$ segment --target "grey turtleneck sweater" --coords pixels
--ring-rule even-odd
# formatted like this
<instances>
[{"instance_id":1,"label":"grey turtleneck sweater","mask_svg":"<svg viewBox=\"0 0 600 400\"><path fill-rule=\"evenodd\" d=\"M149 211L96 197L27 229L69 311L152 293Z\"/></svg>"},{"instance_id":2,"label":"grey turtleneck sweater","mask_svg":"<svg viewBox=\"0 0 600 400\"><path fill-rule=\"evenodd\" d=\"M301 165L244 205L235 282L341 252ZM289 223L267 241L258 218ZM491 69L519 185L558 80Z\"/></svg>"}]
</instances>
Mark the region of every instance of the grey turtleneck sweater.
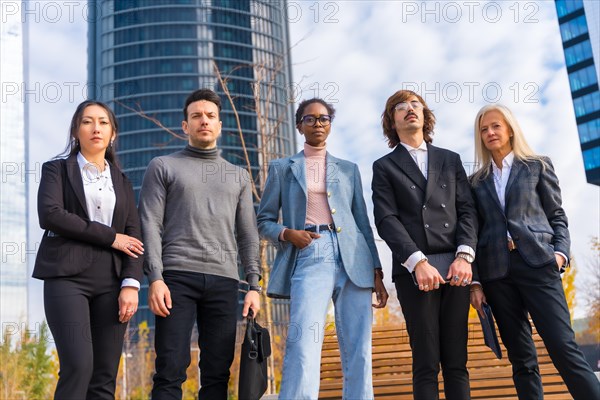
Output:
<instances>
[{"instance_id":1,"label":"grey turtleneck sweater","mask_svg":"<svg viewBox=\"0 0 600 400\"><path fill-rule=\"evenodd\" d=\"M247 171L231 164L220 156L218 149L202 150L188 145L185 149L166 156L154 158L150 163L145 173L140 194L139 208L145 252L144 270L150 282L161 279L163 270L189 271L239 279L238 267L238 256L245 270L246 278L250 284L255 285L259 279L259 240L256 224L256 218L252 200L251 182Z\"/></svg>"}]
</instances>

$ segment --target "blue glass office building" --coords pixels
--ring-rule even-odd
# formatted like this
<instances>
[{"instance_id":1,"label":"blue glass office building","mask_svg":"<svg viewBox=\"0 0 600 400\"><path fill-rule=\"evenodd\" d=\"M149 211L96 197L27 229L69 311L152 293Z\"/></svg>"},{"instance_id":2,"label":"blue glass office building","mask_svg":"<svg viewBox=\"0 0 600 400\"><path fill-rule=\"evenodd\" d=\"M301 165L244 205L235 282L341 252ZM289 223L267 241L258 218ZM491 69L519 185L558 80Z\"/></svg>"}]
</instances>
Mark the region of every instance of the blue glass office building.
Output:
<instances>
[{"instance_id":1,"label":"blue glass office building","mask_svg":"<svg viewBox=\"0 0 600 400\"><path fill-rule=\"evenodd\" d=\"M587 181L596 185L600 185L600 93L598 81L600 74L600 3L596 0L555 0L565 58L582 152Z\"/></svg>"},{"instance_id":2,"label":"blue glass office building","mask_svg":"<svg viewBox=\"0 0 600 400\"><path fill-rule=\"evenodd\" d=\"M89 97L109 102L115 111L119 121L118 153L123 169L132 181L137 196L145 169L152 158L173 152L185 146L187 140L175 136L131 109L139 110L181 136L182 109L186 96L198 88L209 88L223 94L215 74L214 63L228 80L228 87L234 99L254 175L258 174L264 155L258 151L268 145L268 158L287 156L295 152L295 134L293 124L293 106L287 93L292 83L286 1L258 0L90 0L88 80ZM223 129L219 144L225 158L235 164L246 166L234 112L226 97L222 95L223 109L221 114ZM253 84L260 79L259 74L267 74L269 78L262 89L261 111L263 118L257 118ZM146 285L139 296L142 303L137 316L137 320L152 320L147 305ZM267 144L259 133L260 129L276 133Z\"/></svg>"}]
</instances>

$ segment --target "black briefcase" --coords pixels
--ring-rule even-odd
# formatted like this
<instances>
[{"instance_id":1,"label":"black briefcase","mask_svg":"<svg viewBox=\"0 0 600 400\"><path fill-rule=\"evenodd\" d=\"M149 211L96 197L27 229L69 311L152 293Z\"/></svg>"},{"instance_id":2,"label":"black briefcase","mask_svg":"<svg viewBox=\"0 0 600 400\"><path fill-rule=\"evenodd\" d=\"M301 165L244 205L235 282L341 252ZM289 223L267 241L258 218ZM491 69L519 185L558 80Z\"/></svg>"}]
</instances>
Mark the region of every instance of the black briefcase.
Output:
<instances>
[{"instance_id":1,"label":"black briefcase","mask_svg":"<svg viewBox=\"0 0 600 400\"><path fill-rule=\"evenodd\" d=\"M241 353L238 396L239 400L258 400L265 393L268 384L267 367L267 359L271 354L270 336L268 330L260 326L253 318L252 310L250 310L247 320L246 334L241 349Z\"/></svg>"}]
</instances>

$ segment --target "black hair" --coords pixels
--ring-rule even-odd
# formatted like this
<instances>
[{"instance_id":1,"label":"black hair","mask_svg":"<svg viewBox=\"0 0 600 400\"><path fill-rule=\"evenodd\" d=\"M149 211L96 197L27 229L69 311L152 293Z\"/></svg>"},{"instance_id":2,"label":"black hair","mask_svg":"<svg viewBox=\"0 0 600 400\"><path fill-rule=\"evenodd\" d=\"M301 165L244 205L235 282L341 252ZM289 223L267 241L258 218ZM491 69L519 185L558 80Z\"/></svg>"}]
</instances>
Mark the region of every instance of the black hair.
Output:
<instances>
[{"instance_id":1,"label":"black hair","mask_svg":"<svg viewBox=\"0 0 600 400\"><path fill-rule=\"evenodd\" d=\"M102 102L94 100L86 100L79 104L72 118L70 126L67 146L62 153L56 156L57 158L74 155L81 151L80 140L79 142L78 135L79 129L83 118L83 114L86 108L94 105L103 108L107 113L115 138L118 132L118 123L115 114L109 106ZM119 166L118 159L116 155L116 143L111 140L111 143L108 147L105 153L105 159L117 167Z\"/></svg>"},{"instance_id":2,"label":"black hair","mask_svg":"<svg viewBox=\"0 0 600 400\"><path fill-rule=\"evenodd\" d=\"M305 110L309 105L314 103L318 103L324 106L327 110L328 114L333 118L335 115L335 108L330 104L320 98L312 98L307 100L303 100L298 106L295 116L296 126L300 125L303 114Z\"/></svg>"},{"instance_id":3,"label":"black hair","mask_svg":"<svg viewBox=\"0 0 600 400\"><path fill-rule=\"evenodd\" d=\"M190 104L194 102L203 100L211 102L217 105L219 112L221 111L221 99L217 93L210 89L199 89L190 94L187 98L184 105L183 109L184 121L187 121L188 115L187 109Z\"/></svg>"}]
</instances>

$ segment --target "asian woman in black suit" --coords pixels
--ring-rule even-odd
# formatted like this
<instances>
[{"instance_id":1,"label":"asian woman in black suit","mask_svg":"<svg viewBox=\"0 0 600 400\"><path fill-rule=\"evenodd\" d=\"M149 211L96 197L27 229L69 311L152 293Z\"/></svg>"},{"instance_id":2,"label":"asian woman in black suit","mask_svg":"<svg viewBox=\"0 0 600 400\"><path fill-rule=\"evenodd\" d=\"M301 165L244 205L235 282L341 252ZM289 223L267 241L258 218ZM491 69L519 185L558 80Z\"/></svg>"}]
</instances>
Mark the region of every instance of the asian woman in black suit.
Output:
<instances>
[{"instance_id":1,"label":"asian woman in black suit","mask_svg":"<svg viewBox=\"0 0 600 400\"><path fill-rule=\"evenodd\" d=\"M531 150L515 117L506 106L492 104L481 108L475 120L475 140L476 158L479 168L470 179L479 215L479 240L477 246L477 269L482 286L478 284L471 286L471 303L481 313L481 304L488 301L492 309L513 370L513 378L519 399L543 400L543 390L529 316L535 325L553 362L575 400L600 399L600 385L576 343L560 275L569 264L570 241L567 217L562 207L559 183L550 159L537 155Z\"/></svg>"},{"instance_id":2,"label":"asian woman in black suit","mask_svg":"<svg viewBox=\"0 0 600 400\"><path fill-rule=\"evenodd\" d=\"M60 364L59 378L54 399L114 399L117 372L127 323L137 310L138 292L142 274L143 245L141 241L140 225L131 184L118 167L114 144L118 129L115 115L106 104L95 101L85 101L79 105L72 119L65 159L59 158L44 163L38 195L38 213L41 228L45 230L37 255L33 277L44 280L44 302L46 317L56 345Z\"/></svg>"}]
</instances>

